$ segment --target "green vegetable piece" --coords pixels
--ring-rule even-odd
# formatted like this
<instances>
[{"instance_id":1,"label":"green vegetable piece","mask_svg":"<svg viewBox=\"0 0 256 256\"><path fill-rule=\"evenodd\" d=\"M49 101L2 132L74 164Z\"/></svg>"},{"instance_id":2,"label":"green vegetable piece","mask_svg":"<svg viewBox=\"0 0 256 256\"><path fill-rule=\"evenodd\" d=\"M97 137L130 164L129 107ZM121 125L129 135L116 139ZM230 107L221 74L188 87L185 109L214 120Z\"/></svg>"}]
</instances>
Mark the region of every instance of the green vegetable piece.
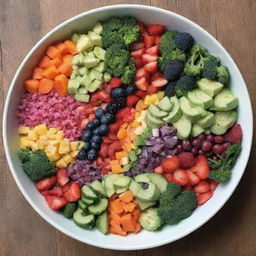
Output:
<instances>
[{"instance_id":1,"label":"green vegetable piece","mask_svg":"<svg viewBox=\"0 0 256 256\"><path fill-rule=\"evenodd\" d=\"M102 31L103 31L103 27L102 27L101 23L97 23L94 27L93 30L96 34L101 35Z\"/></svg>"},{"instance_id":2,"label":"green vegetable piece","mask_svg":"<svg viewBox=\"0 0 256 256\"><path fill-rule=\"evenodd\" d=\"M71 218L73 215L73 214L77 208L77 203L75 202L69 202L64 206L63 211L64 212L62 212L65 217L67 218Z\"/></svg>"},{"instance_id":3,"label":"green vegetable piece","mask_svg":"<svg viewBox=\"0 0 256 256\"><path fill-rule=\"evenodd\" d=\"M73 217L73 219L75 223L76 224L80 227L82 228L91 229L94 227L95 223L95 219L94 215L84 215L83 211L79 208L74 212Z\"/></svg>"},{"instance_id":4,"label":"green vegetable piece","mask_svg":"<svg viewBox=\"0 0 256 256\"><path fill-rule=\"evenodd\" d=\"M79 39L76 45L77 51L80 52L84 51L91 47L92 47L93 44L88 36L84 35L82 35Z\"/></svg>"},{"instance_id":5,"label":"green vegetable piece","mask_svg":"<svg viewBox=\"0 0 256 256\"><path fill-rule=\"evenodd\" d=\"M159 229L162 225L162 224L161 220L159 216L156 208L150 208L145 211L141 213L139 220L140 223L143 228L148 231L155 231Z\"/></svg>"},{"instance_id":6,"label":"green vegetable piece","mask_svg":"<svg viewBox=\"0 0 256 256\"><path fill-rule=\"evenodd\" d=\"M96 46L94 49L94 53L97 58L101 60L105 60L105 56L106 50L102 49L104 48L98 47Z\"/></svg>"},{"instance_id":7,"label":"green vegetable piece","mask_svg":"<svg viewBox=\"0 0 256 256\"><path fill-rule=\"evenodd\" d=\"M107 208L108 204L108 200L104 198L102 199L101 199L95 204L88 206L88 209L89 213L93 214L94 215L99 215L103 213Z\"/></svg>"},{"instance_id":8,"label":"green vegetable piece","mask_svg":"<svg viewBox=\"0 0 256 256\"><path fill-rule=\"evenodd\" d=\"M74 100L81 102L85 102L85 103L89 102L90 96L88 94L78 93L76 94L75 94L74 98L76 99Z\"/></svg>"},{"instance_id":9,"label":"green vegetable piece","mask_svg":"<svg viewBox=\"0 0 256 256\"><path fill-rule=\"evenodd\" d=\"M231 171L229 170L218 170L214 171L210 171L209 175L207 176L211 179L219 183L222 182L226 182L230 179L231 175Z\"/></svg>"},{"instance_id":10,"label":"green vegetable piece","mask_svg":"<svg viewBox=\"0 0 256 256\"><path fill-rule=\"evenodd\" d=\"M98 217L96 221L96 227L102 234L107 235L109 232L109 224L108 217L106 212L103 213L99 216Z\"/></svg>"}]
</instances>

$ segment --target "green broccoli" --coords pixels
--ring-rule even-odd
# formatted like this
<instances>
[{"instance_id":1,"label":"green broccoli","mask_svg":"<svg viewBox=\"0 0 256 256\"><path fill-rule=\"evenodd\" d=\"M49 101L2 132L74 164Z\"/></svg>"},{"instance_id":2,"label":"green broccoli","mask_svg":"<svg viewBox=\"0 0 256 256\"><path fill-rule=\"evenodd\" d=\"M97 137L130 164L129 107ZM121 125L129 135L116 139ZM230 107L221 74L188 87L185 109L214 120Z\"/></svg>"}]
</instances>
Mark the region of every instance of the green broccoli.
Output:
<instances>
[{"instance_id":1,"label":"green broccoli","mask_svg":"<svg viewBox=\"0 0 256 256\"><path fill-rule=\"evenodd\" d=\"M221 84L227 85L229 81L230 77L228 68L225 66L220 66L218 67L217 68L217 78L218 82L223 83Z\"/></svg>"},{"instance_id":2,"label":"green broccoli","mask_svg":"<svg viewBox=\"0 0 256 256\"><path fill-rule=\"evenodd\" d=\"M122 80L123 84L126 84L127 85L131 83L134 77L136 72L136 68L134 59L132 58L130 58L128 65L124 67L123 73L121 77L121 82Z\"/></svg>"},{"instance_id":3,"label":"green broccoli","mask_svg":"<svg viewBox=\"0 0 256 256\"><path fill-rule=\"evenodd\" d=\"M160 206L162 206L164 207L170 204L175 197L181 192L181 190L180 186L175 183L168 183L168 184L164 193L162 193L159 200Z\"/></svg>"},{"instance_id":4,"label":"green broccoli","mask_svg":"<svg viewBox=\"0 0 256 256\"><path fill-rule=\"evenodd\" d=\"M207 50L203 46L196 44L191 48L188 59L185 64L184 70L185 74L189 75L190 76L194 76L196 77L200 75L201 71L202 70L209 55Z\"/></svg>"},{"instance_id":5,"label":"green broccoli","mask_svg":"<svg viewBox=\"0 0 256 256\"><path fill-rule=\"evenodd\" d=\"M183 76L177 81L175 89L176 96L179 97L186 96L188 91L190 91L196 88L196 81L194 77L189 76L185 75L186 76Z\"/></svg>"},{"instance_id":6,"label":"green broccoli","mask_svg":"<svg viewBox=\"0 0 256 256\"><path fill-rule=\"evenodd\" d=\"M231 176L231 171L229 170L212 170L214 171L210 171L209 175L207 176L211 179L219 183L220 182L225 182L229 180Z\"/></svg>"},{"instance_id":7,"label":"green broccoli","mask_svg":"<svg viewBox=\"0 0 256 256\"><path fill-rule=\"evenodd\" d=\"M142 212L140 216L139 221L142 227L146 230L151 231L155 231L159 229L162 225L162 223L161 219L158 214L158 212L156 208L150 208Z\"/></svg>"},{"instance_id":8,"label":"green broccoli","mask_svg":"<svg viewBox=\"0 0 256 256\"><path fill-rule=\"evenodd\" d=\"M77 202L68 202L63 208L62 214L67 218L71 218L73 215L73 214L77 208Z\"/></svg>"},{"instance_id":9,"label":"green broccoli","mask_svg":"<svg viewBox=\"0 0 256 256\"><path fill-rule=\"evenodd\" d=\"M202 70L202 77L211 80L215 80L217 75L217 68L219 65L219 59L217 57L210 55L206 61L204 66Z\"/></svg>"},{"instance_id":10,"label":"green broccoli","mask_svg":"<svg viewBox=\"0 0 256 256\"><path fill-rule=\"evenodd\" d=\"M129 45L133 42L137 41L138 38L140 33L139 28L136 23L136 19L132 17L127 16L125 17L112 17L102 24L103 27L102 36L103 47L106 48L110 47L111 45L116 43L121 44Z\"/></svg>"},{"instance_id":11,"label":"green broccoli","mask_svg":"<svg viewBox=\"0 0 256 256\"><path fill-rule=\"evenodd\" d=\"M52 162L50 162L47 156L44 151L40 150L37 150L33 152L30 149L26 148L22 148L19 152L19 156L22 162L22 167L25 173L29 176L31 180L35 182L41 180L41 179L55 174L57 172L56 171Z\"/></svg>"}]
</instances>

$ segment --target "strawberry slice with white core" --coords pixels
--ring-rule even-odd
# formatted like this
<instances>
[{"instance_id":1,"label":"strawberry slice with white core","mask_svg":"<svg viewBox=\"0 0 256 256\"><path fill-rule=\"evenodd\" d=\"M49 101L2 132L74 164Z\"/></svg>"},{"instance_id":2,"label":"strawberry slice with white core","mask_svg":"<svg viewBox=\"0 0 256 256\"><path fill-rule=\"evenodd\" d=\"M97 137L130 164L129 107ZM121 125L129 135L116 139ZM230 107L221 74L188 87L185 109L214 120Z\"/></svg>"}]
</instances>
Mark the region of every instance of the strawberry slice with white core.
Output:
<instances>
[{"instance_id":1,"label":"strawberry slice with white core","mask_svg":"<svg viewBox=\"0 0 256 256\"><path fill-rule=\"evenodd\" d=\"M157 57L159 57L157 55L153 55L149 54L145 53L147 54L143 54L142 58L145 63L154 62L152 61L157 61Z\"/></svg>"},{"instance_id":2,"label":"strawberry slice with white core","mask_svg":"<svg viewBox=\"0 0 256 256\"><path fill-rule=\"evenodd\" d=\"M149 86L147 79L144 77L140 78L139 80L135 81L135 84L137 88L143 91L146 91L148 86Z\"/></svg>"},{"instance_id":3,"label":"strawberry slice with white core","mask_svg":"<svg viewBox=\"0 0 256 256\"><path fill-rule=\"evenodd\" d=\"M145 51L143 47L142 49L136 50L131 52L131 56L135 58L139 58L143 56L141 55L143 55Z\"/></svg>"},{"instance_id":4,"label":"strawberry slice with white core","mask_svg":"<svg viewBox=\"0 0 256 256\"><path fill-rule=\"evenodd\" d=\"M158 66L157 61L153 61L155 62L151 62L145 65L144 67L145 71L150 72L148 73L153 73L157 71Z\"/></svg>"},{"instance_id":5,"label":"strawberry slice with white core","mask_svg":"<svg viewBox=\"0 0 256 256\"><path fill-rule=\"evenodd\" d=\"M165 79L163 78L159 78L151 82L151 85L157 87L162 87L168 83L169 82Z\"/></svg>"}]
</instances>

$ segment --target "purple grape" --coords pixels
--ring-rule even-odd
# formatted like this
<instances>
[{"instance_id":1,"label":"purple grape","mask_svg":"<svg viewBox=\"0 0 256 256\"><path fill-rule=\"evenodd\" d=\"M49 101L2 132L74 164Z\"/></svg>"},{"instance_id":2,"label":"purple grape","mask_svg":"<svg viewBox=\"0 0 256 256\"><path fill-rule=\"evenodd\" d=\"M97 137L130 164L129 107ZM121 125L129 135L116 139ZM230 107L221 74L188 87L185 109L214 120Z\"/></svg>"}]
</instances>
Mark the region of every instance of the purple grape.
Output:
<instances>
[{"instance_id":1,"label":"purple grape","mask_svg":"<svg viewBox=\"0 0 256 256\"><path fill-rule=\"evenodd\" d=\"M224 137L220 135L214 137L214 142L218 144L219 144L223 143L224 139Z\"/></svg>"},{"instance_id":2,"label":"purple grape","mask_svg":"<svg viewBox=\"0 0 256 256\"><path fill-rule=\"evenodd\" d=\"M178 145L176 148L179 154L180 153L184 150L183 149L182 145Z\"/></svg>"},{"instance_id":3,"label":"purple grape","mask_svg":"<svg viewBox=\"0 0 256 256\"><path fill-rule=\"evenodd\" d=\"M195 156L199 155L198 154L198 151L194 146L191 151L191 153Z\"/></svg>"},{"instance_id":4,"label":"purple grape","mask_svg":"<svg viewBox=\"0 0 256 256\"><path fill-rule=\"evenodd\" d=\"M192 147L190 141L188 140L183 140L182 145L183 149L187 151L190 151Z\"/></svg>"},{"instance_id":5,"label":"purple grape","mask_svg":"<svg viewBox=\"0 0 256 256\"><path fill-rule=\"evenodd\" d=\"M213 142L214 140L214 135L210 134L206 136L206 140L210 142Z\"/></svg>"},{"instance_id":6,"label":"purple grape","mask_svg":"<svg viewBox=\"0 0 256 256\"><path fill-rule=\"evenodd\" d=\"M195 148L200 149L202 145L202 140L201 140L198 138L194 139L193 138L192 144Z\"/></svg>"},{"instance_id":7,"label":"purple grape","mask_svg":"<svg viewBox=\"0 0 256 256\"><path fill-rule=\"evenodd\" d=\"M202 150L205 151L210 151L212 148L212 143L211 142L206 140L207 141L203 141L202 146Z\"/></svg>"},{"instance_id":8,"label":"purple grape","mask_svg":"<svg viewBox=\"0 0 256 256\"><path fill-rule=\"evenodd\" d=\"M221 145L217 144L213 146L213 152L216 154L223 154L221 153L225 150L223 145Z\"/></svg>"},{"instance_id":9,"label":"purple grape","mask_svg":"<svg viewBox=\"0 0 256 256\"><path fill-rule=\"evenodd\" d=\"M201 140L205 140L205 134L201 134L196 137L196 138Z\"/></svg>"},{"instance_id":10,"label":"purple grape","mask_svg":"<svg viewBox=\"0 0 256 256\"><path fill-rule=\"evenodd\" d=\"M228 142L227 142L223 144L222 145L224 149L224 151L228 149L228 147L232 144Z\"/></svg>"},{"instance_id":11,"label":"purple grape","mask_svg":"<svg viewBox=\"0 0 256 256\"><path fill-rule=\"evenodd\" d=\"M198 152L199 155L203 155L205 153L200 149Z\"/></svg>"}]
</instances>

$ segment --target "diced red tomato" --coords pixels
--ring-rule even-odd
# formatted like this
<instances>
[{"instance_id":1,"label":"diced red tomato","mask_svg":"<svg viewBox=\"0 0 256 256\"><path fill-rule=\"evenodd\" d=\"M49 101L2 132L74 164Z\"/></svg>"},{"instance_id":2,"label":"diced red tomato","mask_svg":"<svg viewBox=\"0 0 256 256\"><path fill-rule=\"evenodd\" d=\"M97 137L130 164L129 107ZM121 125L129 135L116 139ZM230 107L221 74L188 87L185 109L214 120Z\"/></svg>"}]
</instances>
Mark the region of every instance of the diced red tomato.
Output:
<instances>
[{"instance_id":1,"label":"diced red tomato","mask_svg":"<svg viewBox=\"0 0 256 256\"><path fill-rule=\"evenodd\" d=\"M165 26L164 26L160 24L151 24L147 25L147 30L149 34L150 35L154 36L158 36L162 35L165 31Z\"/></svg>"},{"instance_id":2,"label":"diced red tomato","mask_svg":"<svg viewBox=\"0 0 256 256\"><path fill-rule=\"evenodd\" d=\"M75 182L73 182L66 184L63 188L63 195L65 199L69 202L74 202L80 199L81 195L81 189L79 184Z\"/></svg>"},{"instance_id":3,"label":"diced red tomato","mask_svg":"<svg viewBox=\"0 0 256 256\"><path fill-rule=\"evenodd\" d=\"M104 136L106 137L102 137L104 143L109 144L110 144L114 141L108 137Z\"/></svg>"},{"instance_id":4,"label":"diced red tomato","mask_svg":"<svg viewBox=\"0 0 256 256\"><path fill-rule=\"evenodd\" d=\"M120 127L120 123L119 125L116 121L115 123L109 125L109 128L110 132L116 133L119 129Z\"/></svg>"},{"instance_id":5,"label":"diced red tomato","mask_svg":"<svg viewBox=\"0 0 256 256\"><path fill-rule=\"evenodd\" d=\"M109 145L108 151L108 155L113 158L115 158L115 153L121 151L122 149L119 141L116 141Z\"/></svg>"},{"instance_id":6,"label":"diced red tomato","mask_svg":"<svg viewBox=\"0 0 256 256\"><path fill-rule=\"evenodd\" d=\"M129 95L127 98L127 106L129 107L133 107L140 99L138 96L134 95Z\"/></svg>"},{"instance_id":7,"label":"diced red tomato","mask_svg":"<svg viewBox=\"0 0 256 256\"><path fill-rule=\"evenodd\" d=\"M118 140L116 133L112 132L111 131L108 135L109 139L114 140Z\"/></svg>"},{"instance_id":8,"label":"diced red tomato","mask_svg":"<svg viewBox=\"0 0 256 256\"><path fill-rule=\"evenodd\" d=\"M69 179L67 175L67 170L63 168L59 169L57 171L57 183L62 187L69 182Z\"/></svg>"},{"instance_id":9,"label":"diced red tomato","mask_svg":"<svg viewBox=\"0 0 256 256\"><path fill-rule=\"evenodd\" d=\"M53 177L48 177L41 180L36 183L36 188L40 191L48 190L49 189L55 185L56 181L57 181L56 176L51 176Z\"/></svg>"},{"instance_id":10,"label":"diced red tomato","mask_svg":"<svg viewBox=\"0 0 256 256\"><path fill-rule=\"evenodd\" d=\"M58 196L46 195L45 198L49 207L53 210L58 210L67 204L67 200L65 198L59 197Z\"/></svg>"},{"instance_id":11,"label":"diced red tomato","mask_svg":"<svg viewBox=\"0 0 256 256\"><path fill-rule=\"evenodd\" d=\"M101 146L101 148L99 152L99 156L104 157L102 158L106 158L108 155L108 144L104 143L102 143ZM112 143L112 140L111 141Z\"/></svg>"}]
</instances>

